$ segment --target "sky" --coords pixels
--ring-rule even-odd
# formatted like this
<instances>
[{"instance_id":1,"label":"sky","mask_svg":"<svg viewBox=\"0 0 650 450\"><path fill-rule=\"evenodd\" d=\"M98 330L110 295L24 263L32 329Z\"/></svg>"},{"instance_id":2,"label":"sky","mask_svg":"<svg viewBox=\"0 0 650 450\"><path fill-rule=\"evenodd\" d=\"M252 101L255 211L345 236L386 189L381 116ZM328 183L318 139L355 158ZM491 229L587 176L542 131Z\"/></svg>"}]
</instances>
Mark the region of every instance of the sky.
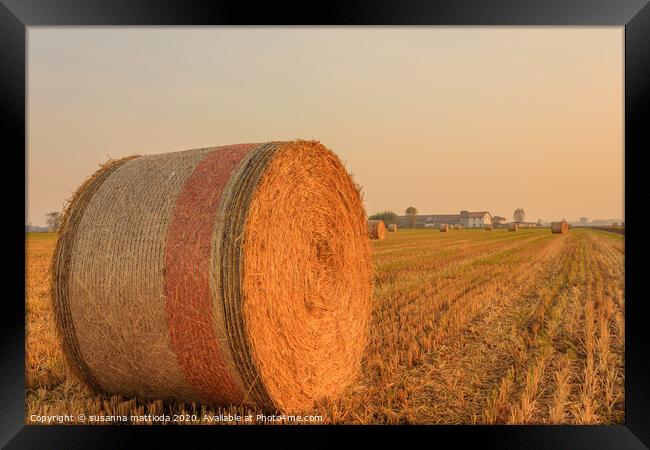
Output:
<instances>
[{"instance_id":1,"label":"sky","mask_svg":"<svg viewBox=\"0 0 650 450\"><path fill-rule=\"evenodd\" d=\"M515 207L523 207L529 220L624 218L624 128L623 67L624 28L618 27L426 27L148 27L29 27L28 32L28 110L26 223L44 226L46 212L60 211L79 185L106 160L133 154L150 154L237 143L301 138L318 140L337 153L363 189L367 214L389 209L401 215L408 206L415 206L421 214L452 214L461 210L484 211L511 219Z\"/></svg>"}]
</instances>

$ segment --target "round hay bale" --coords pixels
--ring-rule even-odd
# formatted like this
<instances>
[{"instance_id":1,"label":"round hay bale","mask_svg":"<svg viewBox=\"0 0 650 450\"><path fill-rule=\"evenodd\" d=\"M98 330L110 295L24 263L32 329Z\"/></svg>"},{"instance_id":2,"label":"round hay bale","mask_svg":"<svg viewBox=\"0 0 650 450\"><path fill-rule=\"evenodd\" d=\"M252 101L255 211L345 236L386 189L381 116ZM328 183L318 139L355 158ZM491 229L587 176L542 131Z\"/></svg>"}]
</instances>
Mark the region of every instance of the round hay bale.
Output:
<instances>
[{"instance_id":1,"label":"round hay bale","mask_svg":"<svg viewBox=\"0 0 650 450\"><path fill-rule=\"evenodd\" d=\"M485 224L484 229L487 231L492 231L493 229L493 225L491 224Z\"/></svg>"},{"instance_id":2,"label":"round hay bale","mask_svg":"<svg viewBox=\"0 0 650 450\"><path fill-rule=\"evenodd\" d=\"M356 377L365 345L370 314L371 264L365 217L360 193L337 156L316 141L297 141L237 145L127 158L106 164L79 188L66 209L53 264L53 302L64 349L73 368L88 385L101 392L149 398L168 398L188 402L256 406L265 410L297 411L307 409L318 399L337 395Z\"/></svg>"},{"instance_id":3,"label":"round hay bale","mask_svg":"<svg viewBox=\"0 0 650 450\"><path fill-rule=\"evenodd\" d=\"M559 234L568 233L568 223L564 221L559 221L561 222L552 222L551 225L551 230L553 234Z\"/></svg>"},{"instance_id":4,"label":"round hay bale","mask_svg":"<svg viewBox=\"0 0 650 450\"><path fill-rule=\"evenodd\" d=\"M448 232L449 226L448 224L441 224L440 227L440 232Z\"/></svg>"},{"instance_id":5,"label":"round hay bale","mask_svg":"<svg viewBox=\"0 0 650 450\"><path fill-rule=\"evenodd\" d=\"M395 224L390 224L388 227L388 231L391 232L396 232L397 230L397 225Z\"/></svg>"},{"instance_id":6,"label":"round hay bale","mask_svg":"<svg viewBox=\"0 0 650 450\"><path fill-rule=\"evenodd\" d=\"M368 232L370 239L381 240L385 239L386 228L385 224L383 220L368 220L367 223L368 228Z\"/></svg>"},{"instance_id":7,"label":"round hay bale","mask_svg":"<svg viewBox=\"0 0 650 450\"><path fill-rule=\"evenodd\" d=\"M518 225L517 223L509 223L508 227L508 231L518 231L519 226Z\"/></svg>"}]
</instances>

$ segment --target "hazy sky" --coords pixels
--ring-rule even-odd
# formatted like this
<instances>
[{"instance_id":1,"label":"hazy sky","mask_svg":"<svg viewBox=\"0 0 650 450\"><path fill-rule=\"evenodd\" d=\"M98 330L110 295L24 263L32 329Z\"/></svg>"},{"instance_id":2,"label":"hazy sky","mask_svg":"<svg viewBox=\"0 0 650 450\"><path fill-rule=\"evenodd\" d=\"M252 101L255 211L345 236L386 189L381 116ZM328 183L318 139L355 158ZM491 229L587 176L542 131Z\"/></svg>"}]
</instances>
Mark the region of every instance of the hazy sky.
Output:
<instances>
[{"instance_id":1,"label":"hazy sky","mask_svg":"<svg viewBox=\"0 0 650 450\"><path fill-rule=\"evenodd\" d=\"M368 214L389 208L400 214L411 204L422 213L456 213L460 210L483 210L510 218L515 207L523 206L529 220L588 217L594 219L623 218L623 48L624 28L512 27L336 27L82 28L28 28L28 83L27 222L43 226L46 212L59 210L81 182L110 157L168 152L215 145L299 138L317 139L337 153L364 189Z\"/></svg>"}]
</instances>

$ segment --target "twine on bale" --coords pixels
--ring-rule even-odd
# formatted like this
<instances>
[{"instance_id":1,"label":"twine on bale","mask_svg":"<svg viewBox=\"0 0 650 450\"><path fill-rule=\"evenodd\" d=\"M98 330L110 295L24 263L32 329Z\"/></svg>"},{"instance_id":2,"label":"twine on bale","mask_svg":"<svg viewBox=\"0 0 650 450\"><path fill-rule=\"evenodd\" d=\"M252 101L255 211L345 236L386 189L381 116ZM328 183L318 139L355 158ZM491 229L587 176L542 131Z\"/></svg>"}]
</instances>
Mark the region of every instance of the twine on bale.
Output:
<instances>
[{"instance_id":1,"label":"twine on bale","mask_svg":"<svg viewBox=\"0 0 650 450\"><path fill-rule=\"evenodd\" d=\"M368 234L371 239L378 240L382 240L385 238L386 228L385 224L383 220L367 220Z\"/></svg>"},{"instance_id":2,"label":"twine on bale","mask_svg":"<svg viewBox=\"0 0 650 450\"><path fill-rule=\"evenodd\" d=\"M553 234L561 234L568 233L568 228L569 230L568 223L565 221L561 221L559 222L552 222L551 225L551 230Z\"/></svg>"},{"instance_id":3,"label":"twine on bale","mask_svg":"<svg viewBox=\"0 0 650 450\"><path fill-rule=\"evenodd\" d=\"M130 156L116 160L110 160L84 182L69 201L66 212L63 216L51 269L54 281L52 290L57 330L62 339L64 354L66 354L72 368L80 379L85 380L90 387L96 390L100 389L99 384L81 355L81 350L78 343L71 312L66 301L68 294L68 283L58 283L57 280L69 279L70 275L70 262L72 255L72 243L81 218L93 195L104 181L120 166L136 156Z\"/></svg>"},{"instance_id":4,"label":"twine on bale","mask_svg":"<svg viewBox=\"0 0 650 450\"><path fill-rule=\"evenodd\" d=\"M129 158L109 163L83 184L67 207L53 263L54 306L64 349L77 374L96 390L108 393L229 405L248 405L270 410L295 411L308 409L317 399L338 395L357 375L368 329L371 288L370 250L361 195L337 156L314 140L237 145Z\"/></svg>"}]
</instances>

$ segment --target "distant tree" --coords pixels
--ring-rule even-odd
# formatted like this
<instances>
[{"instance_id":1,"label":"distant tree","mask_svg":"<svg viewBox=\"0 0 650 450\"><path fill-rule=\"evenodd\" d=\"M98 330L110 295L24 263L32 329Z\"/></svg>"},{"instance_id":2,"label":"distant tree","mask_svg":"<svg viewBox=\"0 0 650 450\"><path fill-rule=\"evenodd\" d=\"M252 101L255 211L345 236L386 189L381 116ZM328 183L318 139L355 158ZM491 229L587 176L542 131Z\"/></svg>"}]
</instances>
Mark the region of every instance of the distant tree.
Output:
<instances>
[{"instance_id":1,"label":"distant tree","mask_svg":"<svg viewBox=\"0 0 650 450\"><path fill-rule=\"evenodd\" d=\"M515 222L524 222L525 220L526 215L524 209L520 207L516 208L513 214L513 218Z\"/></svg>"},{"instance_id":2,"label":"distant tree","mask_svg":"<svg viewBox=\"0 0 650 450\"><path fill-rule=\"evenodd\" d=\"M586 225L588 222L588 218L586 217L580 217L579 221L581 225Z\"/></svg>"},{"instance_id":3,"label":"distant tree","mask_svg":"<svg viewBox=\"0 0 650 450\"><path fill-rule=\"evenodd\" d=\"M50 230L51 231L58 231L60 227L62 218L62 216L60 212L51 212L47 214L46 215L46 220L47 226Z\"/></svg>"},{"instance_id":4,"label":"distant tree","mask_svg":"<svg viewBox=\"0 0 650 450\"><path fill-rule=\"evenodd\" d=\"M391 211L384 211L370 216L369 219L374 220L382 220L384 221L386 225L393 224L397 224L398 222L398 215L395 213Z\"/></svg>"},{"instance_id":5,"label":"distant tree","mask_svg":"<svg viewBox=\"0 0 650 450\"><path fill-rule=\"evenodd\" d=\"M414 228L416 221L416 217L418 213L418 211L415 207L411 206L409 206L406 210L405 212L407 216L410 216L410 223Z\"/></svg>"}]
</instances>

